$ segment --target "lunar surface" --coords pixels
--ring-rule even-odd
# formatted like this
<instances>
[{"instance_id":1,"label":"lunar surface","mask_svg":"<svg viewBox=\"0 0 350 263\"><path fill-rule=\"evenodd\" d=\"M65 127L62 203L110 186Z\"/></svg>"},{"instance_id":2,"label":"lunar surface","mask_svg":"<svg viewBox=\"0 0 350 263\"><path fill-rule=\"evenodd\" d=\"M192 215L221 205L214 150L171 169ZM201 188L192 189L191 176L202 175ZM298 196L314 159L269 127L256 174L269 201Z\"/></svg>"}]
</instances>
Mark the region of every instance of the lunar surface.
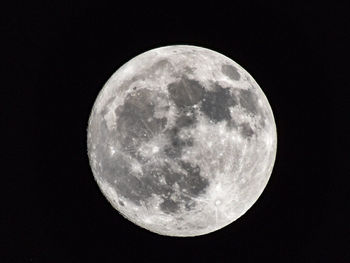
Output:
<instances>
[{"instance_id":1,"label":"lunar surface","mask_svg":"<svg viewBox=\"0 0 350 263\"><path fill-rule=\"evenodd\" d=\"M135 224L158 234L172 236L194 236L206 234L227 226L245 213L256 201L263 191L271 175L276 155L277 137L276 128L272 110L266 97L257 83L248 72L231 59L217 52L201 47L182 45L176 45L157 48L141 54L130 60L115 72L101 90L96 100L91 113L88 126L88 154L93 174L102 192L116 210Z\"/></svg>"}]
</instances>

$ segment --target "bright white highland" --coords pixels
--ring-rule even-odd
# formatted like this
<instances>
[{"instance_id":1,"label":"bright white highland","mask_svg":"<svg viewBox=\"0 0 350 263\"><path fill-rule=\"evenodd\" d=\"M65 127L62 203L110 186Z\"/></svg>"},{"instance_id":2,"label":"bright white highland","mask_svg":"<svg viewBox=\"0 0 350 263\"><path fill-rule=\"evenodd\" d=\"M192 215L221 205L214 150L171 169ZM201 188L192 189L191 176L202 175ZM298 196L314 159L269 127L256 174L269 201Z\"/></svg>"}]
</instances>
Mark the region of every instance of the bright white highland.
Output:
<instances>
[{"instance_id":1,"label":"bright white highland","mask_svg":"<svg viewBox=\"0 0 350 263\"><path fill-rule=\"evenodd\" d=\"M116 210L132 222L155 233L171 236L194 236L206 234L225 227L243 215L256 201L263 191L271 175L276 155L277 139L276 128L272 110L266 97L254 79L239 65L224 55L205 48L183 45L176 45L153 49L132 59L115 72L102 89L93 107L89 121L88 134L88 154L94 176L101 190Z\"/></svg>"}]
</instances>

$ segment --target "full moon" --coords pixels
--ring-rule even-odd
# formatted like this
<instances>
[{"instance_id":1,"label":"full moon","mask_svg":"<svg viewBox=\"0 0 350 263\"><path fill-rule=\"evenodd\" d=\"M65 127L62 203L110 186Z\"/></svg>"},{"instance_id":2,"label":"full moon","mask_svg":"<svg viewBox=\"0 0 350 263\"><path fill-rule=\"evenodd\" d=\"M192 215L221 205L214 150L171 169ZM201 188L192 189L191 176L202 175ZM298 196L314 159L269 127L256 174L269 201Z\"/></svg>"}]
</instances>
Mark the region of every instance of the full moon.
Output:
<instances>
[{"instance_id":1,"label":"full moon","mask_svg":"<svg viewBox=\"0 0 350 263\"><path fill-rule=\"evenodd\" d=\"M206 48L187 45L174 45L153 49L136 56L118 69L105 84L95 102L88 122L87 141L88 155L95 180L104 195L119 213L135 224L155 233L170 236L195 236L207 234L227 226L245 213L256 201L263 191L271 175L276 156L277 140L276 126L272 110L264 93L250 74L238 64L224 55Z\"/></svg>"}]
</instances>

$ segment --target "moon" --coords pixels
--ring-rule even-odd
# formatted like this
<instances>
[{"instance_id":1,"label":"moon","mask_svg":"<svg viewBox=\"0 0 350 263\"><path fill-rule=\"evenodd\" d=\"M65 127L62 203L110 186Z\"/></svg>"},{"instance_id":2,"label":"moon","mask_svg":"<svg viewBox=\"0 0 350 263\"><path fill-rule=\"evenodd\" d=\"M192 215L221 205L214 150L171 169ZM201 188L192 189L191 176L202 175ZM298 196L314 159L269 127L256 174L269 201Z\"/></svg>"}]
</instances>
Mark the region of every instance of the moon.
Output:
<instances>
[{"instance_id":1,"label":"moon","mask_svg":"<svg viewBox=\"0 0 350 263\"><path fill-rule=\"evenodd\" d=\"M243 215L256 201L262 193L271 175L276 156L277 140L276 126L272 110L266 97L257 83L249 73L233 60L215 51L206 48L188 45L174 45L152 49L133 58L117 70L106 83L100 92L93 106L88 124L87 141L88 154L93 175L103 194L120 214L135 224L150 231L161 235L182 237L204 235L225 227Z\"/></svg>"}]
</instances>

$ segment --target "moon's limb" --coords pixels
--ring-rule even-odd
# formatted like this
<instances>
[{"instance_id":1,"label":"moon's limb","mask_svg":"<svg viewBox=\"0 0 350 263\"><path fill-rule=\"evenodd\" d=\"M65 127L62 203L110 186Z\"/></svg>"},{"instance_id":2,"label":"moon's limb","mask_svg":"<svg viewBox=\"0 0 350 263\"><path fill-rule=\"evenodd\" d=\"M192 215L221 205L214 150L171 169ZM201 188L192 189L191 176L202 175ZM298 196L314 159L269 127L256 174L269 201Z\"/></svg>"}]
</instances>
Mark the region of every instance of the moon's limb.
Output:
<instances>
[{"instance_id":1,"label":"moon's limb","mask_svg":"<svg viewBox=\"0 0 350 263\"><path fill-rule=\"evenodd\" d=\"M132 222L151 231L164 235L177 236L194 236L209 233L228 225L246 212L259 197L266 185L271 174L276 154L277 139L276 128L272 111L267 99L255 80L240 66L230 59L214 51L199 47L179 45L157 48L139 55L124 65L110 78L101 91L95 103L89 120L88 135L88 153L94 176L103 193L115 208Z\"/></svg>"}]
</instances>

